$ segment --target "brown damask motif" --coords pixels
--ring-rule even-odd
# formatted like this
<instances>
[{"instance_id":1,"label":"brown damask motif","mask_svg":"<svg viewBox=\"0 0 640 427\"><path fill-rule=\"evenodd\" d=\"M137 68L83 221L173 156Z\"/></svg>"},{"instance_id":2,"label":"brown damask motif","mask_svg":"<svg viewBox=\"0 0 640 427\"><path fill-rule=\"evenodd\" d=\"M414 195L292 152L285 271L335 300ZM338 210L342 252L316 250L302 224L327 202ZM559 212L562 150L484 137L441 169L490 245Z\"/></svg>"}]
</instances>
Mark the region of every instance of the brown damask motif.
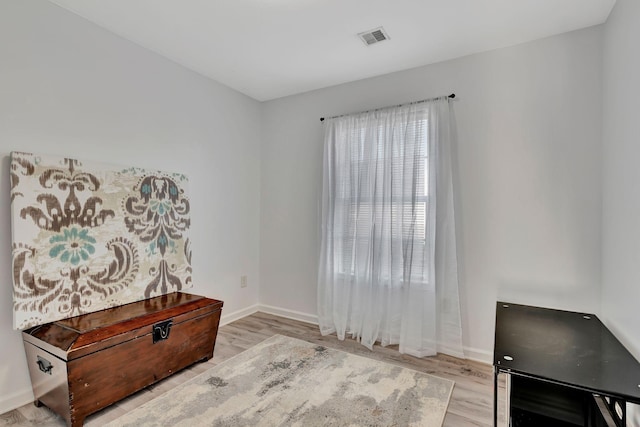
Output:
<instances>
[{"instance_id":1,"label":"brown damask motif","mask_svg":"<svg viewBox=\"0 0 640 427\"><path fill-rule=\"evenodd\" d=\"M62 192L67 194L63 204L55 195L47 193L39 194L36 200L38 204L45 206L46 211L37 206L29 206L21 210L20 215L24 220L28 215L39 228L59 232L63 227L67 227L73 224L82 227L96 227L102 224L107 219L115 216L114 211L109 209L102 210L98 209L102 203L102 199L94 196L88 197L83 206L76 193L89 192L93 194L97 193L101 184L95 175L77 170L78 160L64 158L63 163L68 166L68 170L56 169L47 169L40 176L38 181L43 189L50 189L56 187Z\"/></svg>"},{"instance_id":2,"label":"brown damask motif","mask_svg":"<svg viewBox=\"0 0 640 427\"><path fill-rule=\"evenodd\" d=\"M141 242L148 244L148 250L152 253L159 251L162 258L157 267L153 267L149 272L152 277L145 290L145 297L149 298L153 295L182 290L182 279L174 274L177 266L168 264L165 259L168 249L172 253L177 253L176 243L182 239L184 232L188 230L190 225L189 212L190 208L188 199L184 198L184 190L180 189L174 180L168 177L152 175L143 177L135 188L136 193L125 200L125 224L128 230L138 236ZM186 259L190 266L190 256Z\"/></svg>"},{"instance_id":3,"label":"brown damask motif","mask_svg":"<svg viewBox=\"0 0 640 427\"><path fill-rule=\"evenodd\" d=\"M185 192L187 181L185 175L151 172L137 168L121 168L96 163L92 164L74 159L35 155L27 153L11 153L14 310L14 328L20 329L178 290L191 286L191 254L188 248L189 214L189 200Z\"/></svg>"},{"instance_id":4,"label":"brown damask motif","mask_svg":"<svg viewBox=\"0 0 640 427\"><path fill-rule=\"evenodd\" d=\"M169 266L166 260L162 259L158 267L155 267L150 270L150 273L153 277L151 281L146 288L145 293L145 297L149 298L154 295L163 294L170 292L182 290L182 282L178 276L174 274L176 271L176 265Z\"/></svg>"},{"instance_id":5,"label":"brown damask motif","mask_svg":"<svg viewBox=\"0 0 640 427\"><path fill-rule=\"evenodd\" d=\"M10 168L11 201L18 196L22 196L24 195L14 189L20 184L20 176L28 176L34 174L35 166L28 157L30 156L28 153L14 152ZM27 158L23 157L25 154Z\"/></svg>"},{"instance_id":6,"label":"brown damask motif","mask_svg":"<svg viewBox=\"0 0 640 427\"><path fill-rule=\"evenodd\" d=\"M184 255L187 262L187 266L185 270L187 275L185 279L185 284L189 287L191 286L192 278L192 271L191 262L192 258L191 243L190 239L185 239L184 247Z\"/></svg>"},{"instance_id":7,"label":"brown damask motif","mask_svg":"<svg viewBox=\"0 0 640 427\"><path fill-rule=\"evenodd\" d=\"M33 267L32 262L36 252L35 248L18 243L13 243L13 250L12 264L14 288L14 308L37 313L43 312L47 304L59 296L62 291L60 284L61 280L48 280L40 278L36 279L33 273Z\"/></svg>"},{"instance_id":8,"label":"brown damask motif","mask_svg":"<svg viewBox=\"0 0 640 427\"><path fill-rule=\"evenodd\" d=\"M151 243L153 248L157 248L164 257L167 247L173 248L172 243L182 238L183 234L190 227L189 210L189 201L184 196L184 191L178 187L172 179L162 176L145 176L135 189L138 194L127 198L125 205L125 223L129 231L137 235L142 242Z\"/></svg>"},{"instance_id":9,"label":"brown damask motif","mask_svg":"<svg viewBox=\"0 0 640 427\"><path fill-rule=\"evenodd\" d=\"M90 288L95 292L101 293L106 297L129 285L135 279L139 266L139 259L137 249L131 241L121 237L117 237L106 243L107 248L114 252L114 258L109 265L102 270L90 275L87 281Z\"/></svg>"}]
</instances>

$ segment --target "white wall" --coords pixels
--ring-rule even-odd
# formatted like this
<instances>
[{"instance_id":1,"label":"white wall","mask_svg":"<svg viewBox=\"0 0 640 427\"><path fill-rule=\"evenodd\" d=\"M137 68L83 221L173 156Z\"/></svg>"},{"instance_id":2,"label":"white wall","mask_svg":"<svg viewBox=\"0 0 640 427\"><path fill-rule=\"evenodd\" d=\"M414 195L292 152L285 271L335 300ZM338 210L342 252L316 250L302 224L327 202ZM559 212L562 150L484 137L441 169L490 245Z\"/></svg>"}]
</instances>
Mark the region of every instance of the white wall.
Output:
<instances>
[{"instance_id":1,"label":"white wall","mask_svg":"<svg viewBox=\"0 0 640 427\"><path fill-rule=\"evenodd\" d=\"M312 319L316 313L316 287L322 158L322 125L318 117L347 113L443 95L455 92L460 100L455 103L459 135L456 165L459 196L457 202L461 297L465 346L470 356L490 361L493 345L495 303L497 299L588 312L600 311L601 138L602 30L599 26L513 47L271 101L264 104L261 182L260 303L307 314Z\"/></svg>"},{"instance_id":2,"label":"white wall","mask_svg":"<svg viewBox=\"0 0 640 427\"><path fill-rule=\"evenodd\" d=\"M187 173L191 180L194 292L224 300L223 316L258 304L258 256L260 129L261 107L258 102L192 72L99 28L82 19L43 0L15 0L0 2L0 226L0 269L4 278L0 293L0 413L28 402L32 397L20 333L11 329L12 306L10 264L11 251L8 153L13 150L69 155L87 159ZM249 285L245 290L239 287L240 274L248 274Z\"/></svg>"},{"instance_id":3,"label":"white wall","mask_svg":"<svg viewBox=\"0 0 640 427\"><path fill-rule=\"evenodd\" d=\"M603 267L602 304L603 320L635 356L640 360L640 140L640 55L637 43L640 38L640 3L636 0L618 0L606 24L604 35L604 101L603 146Z\"/></svg>"}]
</instances>

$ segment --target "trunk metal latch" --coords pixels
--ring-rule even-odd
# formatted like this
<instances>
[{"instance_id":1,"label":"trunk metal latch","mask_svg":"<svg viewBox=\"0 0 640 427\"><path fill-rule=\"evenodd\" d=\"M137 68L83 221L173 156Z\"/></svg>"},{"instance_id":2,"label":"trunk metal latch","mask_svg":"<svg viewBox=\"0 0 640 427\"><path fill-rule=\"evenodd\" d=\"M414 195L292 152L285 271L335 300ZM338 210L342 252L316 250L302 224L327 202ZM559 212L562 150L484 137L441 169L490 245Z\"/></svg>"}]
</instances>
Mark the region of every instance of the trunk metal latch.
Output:
<instances>
[{"instance_id":1,"label":"trunk metal latch","mask_svg":"<svg viewBox=\"0 0 640 427\"><path fill-rule=\"evenodd\" d=\"M171 327L173 323L171 319L161 322L157 323L153 325L153 330L152 334L153 338L153 342L154 344L161 341L168 339Z\"/></svg>"}]
</instances>

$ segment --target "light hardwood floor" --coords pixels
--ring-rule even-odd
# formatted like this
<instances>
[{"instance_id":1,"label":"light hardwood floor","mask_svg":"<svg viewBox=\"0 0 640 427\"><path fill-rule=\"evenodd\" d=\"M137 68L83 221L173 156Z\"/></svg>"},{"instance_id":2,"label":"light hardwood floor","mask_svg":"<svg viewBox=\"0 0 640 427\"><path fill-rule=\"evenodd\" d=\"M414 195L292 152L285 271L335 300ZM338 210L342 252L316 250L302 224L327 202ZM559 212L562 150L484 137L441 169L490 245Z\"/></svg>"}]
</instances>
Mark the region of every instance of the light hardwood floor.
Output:
<instances>
[{"instance_id":1,"label":"light hardwood floor","mask_svg":"<svg viewBox=\"0 0 640 427\"><path fill-rule=\"evenodd\" d=\"M340 341L334 336L321 336L317 326L267 314L257 313L221 327L219 330L213 359L207 362L194 365L109 407L87 418L85 423L87 427L101 426L169 390L181 383L203 372L213 366L251 347L275 334L280 334L308 341L362 356L399 365L456 381L444 423L445 427L492 426L493 402L493 377L491 365L464 360L442 355L420 359L400 354L394 346L384 348L377 346L371 351L353 340ZM0 426L65 426L64 421L44 407L37 408L31 403L13 411L0 415Z\"/></svg>"}]
</instances>

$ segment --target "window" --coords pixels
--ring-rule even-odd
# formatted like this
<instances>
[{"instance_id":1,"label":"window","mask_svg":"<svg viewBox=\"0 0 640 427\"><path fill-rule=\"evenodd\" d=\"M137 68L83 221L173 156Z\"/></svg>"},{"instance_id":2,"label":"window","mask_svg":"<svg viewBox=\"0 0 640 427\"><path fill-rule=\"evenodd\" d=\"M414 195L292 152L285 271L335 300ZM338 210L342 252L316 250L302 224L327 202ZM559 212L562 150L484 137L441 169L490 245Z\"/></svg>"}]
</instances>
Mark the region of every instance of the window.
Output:
<instances>
[{"instance_id":1,"label":"window","mask_svg":"<svg viewBox=\"0 0 640 427\"><path fill-rule=\"evenodd\" d=\"M419 357L434 354L438 351L459 356L463 355L460 322L450 147L455 137L453 110L448 98L442 97L434 100L330 119L326 124L323 175L322 238L318 277L318 319L322 335L335 332L340 340L349 334L371 349L377 340L383 345L399 344L399 351Z\"/></svg>"},{"instance_id":2,"label":"window","mask_svg":"<svg viewBox=\"0 0 640 427\"><path fill-rule=\"evenodd\" d=\"M428 272L426 260L427 250L427 227L429 184L428 151L427 141L428 125L426 118L412 119L393 127L394 131L389 136L387 122L371 128L367 120L361 120L349 129L338 142L335 173L335 209L336 219L341 226L336 229L336 237L342 241L337 258L337 271L343 274L356 275L364 269L373 268L381 278L391 279L394 272L402 275L400 284L410 276L412 281L428 282ZM391 267L398 262L407 266L400 270Z\"/></svg>"}]
</instances>

